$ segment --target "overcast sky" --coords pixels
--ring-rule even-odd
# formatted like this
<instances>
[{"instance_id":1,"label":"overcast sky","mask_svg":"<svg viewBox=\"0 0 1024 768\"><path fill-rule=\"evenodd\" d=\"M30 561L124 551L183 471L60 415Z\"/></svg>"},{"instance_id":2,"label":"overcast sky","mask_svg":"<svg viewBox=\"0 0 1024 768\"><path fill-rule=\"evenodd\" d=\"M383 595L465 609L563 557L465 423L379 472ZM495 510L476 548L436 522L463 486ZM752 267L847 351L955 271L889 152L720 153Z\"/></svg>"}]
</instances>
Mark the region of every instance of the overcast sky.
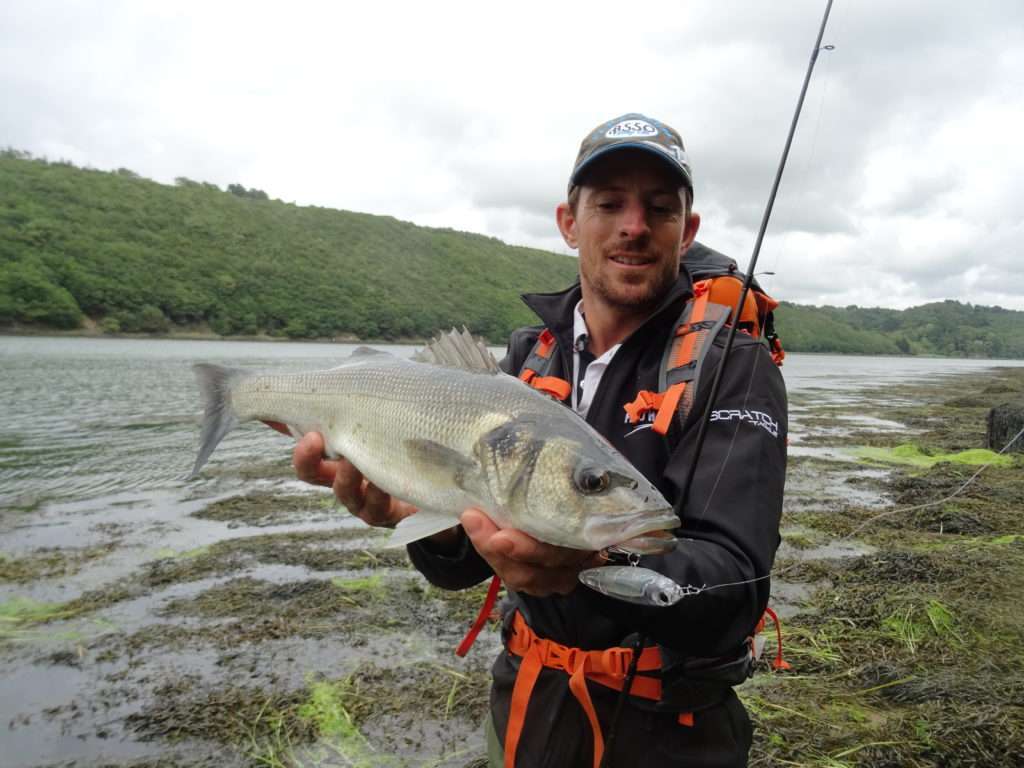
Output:
<instances>
[{"instance_id":1,"label":"overcast sky","mask_svg":"<svg viewBox=\"0 0 1024 768\"><path fill-rule=\"evenodd\" d=\"M825 4L824 0L660 2L360 3L85 2L5 0L0 12L0 144L101 169L124 167L164 183L183 176L224 186L235 181L289 202L392 215L415 223L486 233L508 242L566 252L552 219L581 138L599 122L635 110L669 123L682 133L694 170L702 241L747 263ZM1024 7L1022 0L836 0L824 42L837 48L820 56L758 268L777 273L761 280L776 297L803 303L904 307L947 298L1024 310Z\"/></svg>"}]
</instances>

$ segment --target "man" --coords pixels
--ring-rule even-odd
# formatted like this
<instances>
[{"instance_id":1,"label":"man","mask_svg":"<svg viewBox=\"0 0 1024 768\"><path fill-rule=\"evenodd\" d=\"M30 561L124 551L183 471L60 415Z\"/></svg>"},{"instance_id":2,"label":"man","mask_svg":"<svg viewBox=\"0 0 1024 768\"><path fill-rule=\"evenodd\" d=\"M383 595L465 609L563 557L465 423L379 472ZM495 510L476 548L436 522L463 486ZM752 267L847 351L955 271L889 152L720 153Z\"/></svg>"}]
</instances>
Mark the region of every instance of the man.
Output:
<instances>
[{"instance_id":1,"label":"man","mask_svg":"<svg viewBox=\"0 0 1024 768\"><path fill-rule=\"evenodd\" d=\"M497 574L510 592L504 632L507 648L494 663L489 734L493 764L526 766L596 766L611 727L617 735L605 764L616 766L745 766L753 729L732 688L748 669L748 640L765 608L778 533L785 468L786 401L783 382L763 343L738 333L716 404L724 415L712 423L682 515L681 541L670 554L642 557L641 564L686 585L715 587L666 608L645 608L619 602L578 585L578 571L606 562L596 553L565 549L538 542L519 530L500 530L480 510L465 510L459 526L409 546L411 561L433 583L448 589L462 589ZM519 375L544 327L557 342L550 375L572 381L564 400L607 438L674 503L694 457L694 441L724 340L715 338L702 367L697 399L685 420L677 417L663 436L647 421L632 424L622 409L642 390L656 391L666 345L694 289L689 275L680 265L697 232L701 218L692 210L693 188L690 169L678 132L654 120L632 113L602 124L584 139L570 178L567 200L556 208L556 223L566 243L579 252L580 282L562 293L524 296L544 325L514 332L502 369ZM641 674L659 676L654 696L630 695L615 717L619 692L573 661L587 680L584 693L566 665L545 664L525 695L515 687L528 649L558 643L560 657L581 659L581 651L631 647L640 642L648 649L640 659L655 659L656 669ZM390 526L416 510L367 485L352 464L322 460L323 439L309 434L295 448L294 463L300 479L332 485L340 503L370 524ZM729 417L728 413L767 413L768 423Z\"/></svg>"}]
</instances>

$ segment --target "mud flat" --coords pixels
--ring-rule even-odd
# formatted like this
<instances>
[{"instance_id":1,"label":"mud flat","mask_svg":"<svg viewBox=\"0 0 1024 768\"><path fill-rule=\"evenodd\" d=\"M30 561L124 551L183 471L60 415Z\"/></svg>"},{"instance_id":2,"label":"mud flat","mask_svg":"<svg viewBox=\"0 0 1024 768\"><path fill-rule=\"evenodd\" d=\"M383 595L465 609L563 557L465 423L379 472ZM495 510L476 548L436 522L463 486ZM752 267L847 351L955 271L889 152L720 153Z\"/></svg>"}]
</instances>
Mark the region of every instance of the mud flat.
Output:
<instances>
[{"instance_id":1,"label":"mud flat","mask_svg":"<svg viewBox=\"0 0 1024 768\"><path fill-rule=\"evenodd\" d=\"M810 418L797 418L784 525L784 542L776 567L775 594L804 586L784 623L785 653L791 672L761 672L739 690L758 725L751 766L1021 766L1024 760L1024 461L971 451L984 446L987 409L1009 398L1024 398L1024 370L1002 368L990 374L949 377L932 384L890 387L865 400L852 421L799 402ZM995 460L961 492L957 491L985 463ZM843 483L852 489L849 494L833 493Z\"/></svg>"},{"instance_id":2,"label":"mud flat","mask_svg":"<svg viewBox=\"0 0 1024 768\"><path fill-rule=\"evenodd\" d=\"M6 716L4 758L11 766L458 766L472 765L484 753L480 731L497 633L486 631L466 661L451 653L483 599L484 587L452 595L433 588L409 567L404 552L382 548L385 535L356 525L323 494L296 492L284 461L273 482L222 494L215 468L210 471L217 498L189 497L161 517L159 503L131 501L114 517L85 507L26 504L10 512L6 523L22 542L39 542L64 508L81 524L56 545L25 546L0 558L0 709ZM758 725L751 764L758 766L1016 766L1024 764L1024 476L1020 459L986 469L964 492L945 502L976 470L959 452L983 446L986 409L1008 397L1024 396L1024 369L945 377L936 382L845 393L842 402L807 392L793 399L793 438L782 547L773 582L773 603L782 611L788 672L772 672L766 660L740 691Z\"/></svg>"}]
</instances>

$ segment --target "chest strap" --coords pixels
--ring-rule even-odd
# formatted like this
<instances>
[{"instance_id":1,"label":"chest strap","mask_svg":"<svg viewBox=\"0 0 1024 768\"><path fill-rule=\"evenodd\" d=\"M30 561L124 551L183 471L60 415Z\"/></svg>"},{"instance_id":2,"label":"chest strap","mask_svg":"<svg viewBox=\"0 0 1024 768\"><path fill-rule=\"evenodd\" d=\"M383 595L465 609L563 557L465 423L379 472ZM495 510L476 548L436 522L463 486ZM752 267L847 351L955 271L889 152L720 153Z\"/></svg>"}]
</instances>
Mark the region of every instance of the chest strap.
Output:
<instances>
[{"instance_id":1,"label":"chest strap","mask_svg":"<svg viewBox=\"0 0 1024 768\"><path fill-rule=\"evenodd\" d=\"M648 413L656 413L652 428L654 432L664 435L668 433L673 418L678 412L684 421L692 407L701 365L713 340L730 316L729 307L711 301L713 281L709 279L694 283L694 298L690 301L674 328L671 340L664 353L659 376L659 391L641 390L633 401L623 405L630 423L636 424Z\"/></svg>"},{"instance_id":2,"label":"chest strap","mask_svg":"<svg viewBox=\"0 0 1024 768\"><path fill-rule=\"evenodd\" d=\"M568 381L557 377L548 375L553 366L554 354L557 344L554 336L549 329L545 328L539 336L518 377L533 388L551 396L560 401L564 400L571 394L572 388Z\"/></svg>"},{"instance_id":3,"label":"chest strap","mask_svg":"<svg viewBox=\"0 0 1024 768\"><path fill-rule=\"evenodd\" d=\"M626 674L633 656L633 649L618 647L589 651L562 645L536 635L517 610L507 641L507 651L522 658L513 688L507 728L504 741L504 768L514 768L516 751L524 724L528 705L533 688L542 668L558 669L569 675L569 689L582 707L591 725L594 740L593 767L599 768L604 750L604 741L597 715L587 688L587 680L615 690L622 690ZM629 694L651 700L661 700L661 681L657 678L638 674L633 680ZM658 647L648 647L641 652L637 664L637 673L656 671L662 667ZM693 726L693 713L680 713L679 724Z\"/></svg>"}]
</instances>

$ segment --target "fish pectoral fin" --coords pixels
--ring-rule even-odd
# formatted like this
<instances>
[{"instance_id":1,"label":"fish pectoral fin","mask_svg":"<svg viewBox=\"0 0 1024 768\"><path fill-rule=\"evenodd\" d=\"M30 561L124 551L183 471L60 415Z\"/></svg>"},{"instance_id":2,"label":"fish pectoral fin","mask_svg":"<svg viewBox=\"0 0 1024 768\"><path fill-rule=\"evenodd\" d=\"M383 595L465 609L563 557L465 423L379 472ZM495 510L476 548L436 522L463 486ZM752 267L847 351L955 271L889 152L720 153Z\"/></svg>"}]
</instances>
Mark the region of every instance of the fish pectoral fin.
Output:
<instances>
[{"instance_id":1,"label":"fish pectoral fin","mask_svg":"<svg viewBox=\"0 0 1024 768\"><path fill-rule=\"evenodd\" d=\"M424 439L410 439L403 442L413 467L422 472L445 477L457 487L468 492L477 487L480 474L479 464L474 460L448 447L436 442Z\"/></svg>"},{"instance_id":2,"label":"fish pectoral fin","mask_svg":"<svg viewBox=\"0 0 1024 768\"><path fill-rule=\"evenodd\" d=\"M420 509L415 513L401 520L386 544L385 548L399 547L448 529L457 525L458 521L452 514Z\"/></svg>"}]
</instances>

